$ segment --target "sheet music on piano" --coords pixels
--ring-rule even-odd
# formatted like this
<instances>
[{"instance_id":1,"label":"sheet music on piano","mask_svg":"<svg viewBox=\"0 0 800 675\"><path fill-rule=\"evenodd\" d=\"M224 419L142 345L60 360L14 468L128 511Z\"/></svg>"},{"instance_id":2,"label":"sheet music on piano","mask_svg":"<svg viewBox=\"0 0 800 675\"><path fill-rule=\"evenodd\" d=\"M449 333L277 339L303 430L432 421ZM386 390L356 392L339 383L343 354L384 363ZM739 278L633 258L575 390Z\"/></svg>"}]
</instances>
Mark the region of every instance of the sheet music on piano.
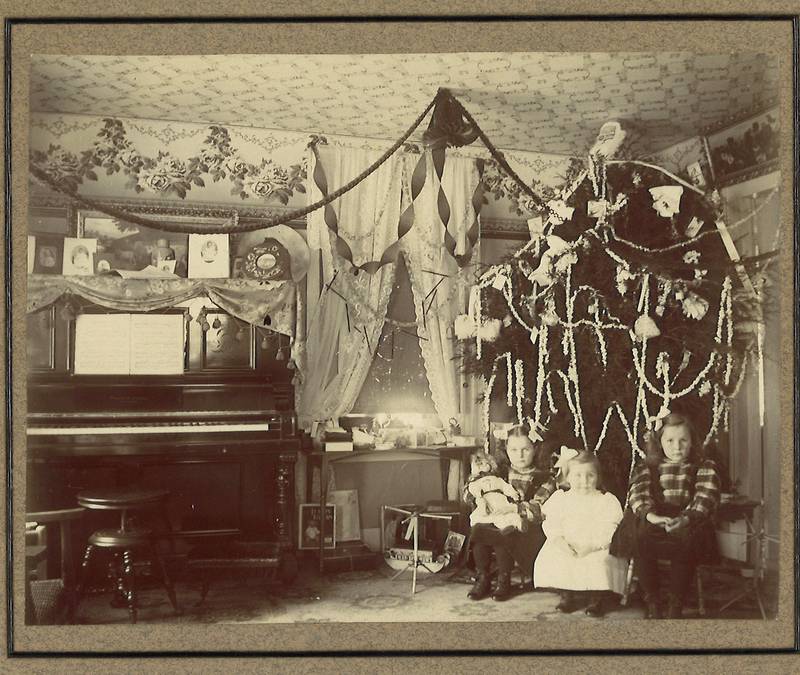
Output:
<instances>
[{"instance_id":1,"label":"sheet music on piano","mask_svg":"<svg viewBox=\"0 0 800 675\"><path fill-rule=\"evenodd\" d=\"M185 321L182 314L80 314L75 320L75 353L74 374L124 374L154 374L182 374L184 370Z\"/></svg>"}]
</instances>

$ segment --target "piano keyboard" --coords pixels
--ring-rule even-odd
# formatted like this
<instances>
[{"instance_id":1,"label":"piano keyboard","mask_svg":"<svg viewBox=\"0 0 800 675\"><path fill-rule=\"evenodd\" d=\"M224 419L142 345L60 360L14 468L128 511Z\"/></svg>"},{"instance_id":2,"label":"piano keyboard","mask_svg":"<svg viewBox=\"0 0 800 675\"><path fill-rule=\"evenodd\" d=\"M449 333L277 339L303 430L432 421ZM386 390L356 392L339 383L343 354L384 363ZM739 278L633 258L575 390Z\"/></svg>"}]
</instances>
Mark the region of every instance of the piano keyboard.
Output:
<instances>
[{"instance_id":1,"label":"piano keyboard","mask_svg":"<svg viewBox=\"0 0 800 675\"><path fill-rule=\"evenodd\" d=\"M98 435L137 434L161 434L193 432L198 433L243 432L264 432L270 430L270 425L266 423L178 423L161 425L155 424L150 424L115 426L109 426L39 427L27 428L27 435L34 436Z\"/></svg>"}]
</instances>

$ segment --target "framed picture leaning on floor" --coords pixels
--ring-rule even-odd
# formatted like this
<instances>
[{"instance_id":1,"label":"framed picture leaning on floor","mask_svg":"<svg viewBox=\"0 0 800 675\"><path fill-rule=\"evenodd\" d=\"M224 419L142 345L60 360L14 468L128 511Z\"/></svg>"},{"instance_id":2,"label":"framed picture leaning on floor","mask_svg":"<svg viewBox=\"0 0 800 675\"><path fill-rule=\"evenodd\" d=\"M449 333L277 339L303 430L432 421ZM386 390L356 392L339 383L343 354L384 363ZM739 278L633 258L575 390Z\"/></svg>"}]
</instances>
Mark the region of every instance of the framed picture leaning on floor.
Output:
<instances>
[{"instance_id":1,"label":"framed picture leaning on floor","mask_svg":"<svg viewBox=\"0 0 800 675\"><path fill-rule=\"evenodd\" d=\"M298 529L298 549L319 549L320 538L323 534L321 525L320 504L300 504L299 508ZM335 512L335 505L329 504L325 505L324 537L323 544L325 548L335 548L336 539L335 534L336 521Z\"/></svg>"}]
</instances>

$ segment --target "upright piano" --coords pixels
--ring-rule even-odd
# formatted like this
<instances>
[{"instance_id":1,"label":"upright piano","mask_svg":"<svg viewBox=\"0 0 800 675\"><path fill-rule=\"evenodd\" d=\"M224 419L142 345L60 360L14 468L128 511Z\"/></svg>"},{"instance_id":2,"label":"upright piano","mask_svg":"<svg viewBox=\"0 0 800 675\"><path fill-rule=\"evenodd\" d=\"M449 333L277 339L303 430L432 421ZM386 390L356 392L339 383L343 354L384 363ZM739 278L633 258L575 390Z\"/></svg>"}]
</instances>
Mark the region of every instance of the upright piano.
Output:
<instances>
[{"instance_id":1,"label":"upright piano","mask_svg":"<svg viewBox=\"0 0 800 675\"><path fill-rule=\"evenodd\" d=\"M31 369L28 380L27 445L27 510L38 511L76 506L76 493L89 488L130 486L169 489L170 497L167 508L174 539L185 544L203 538L230 537L271 543L278 558L294 559L294 465L301 448L301 436L297 430L291 374L284 361L270 361L267 353L257 354L263 331L251 330L259 335L246 336L245 347L252 355L243 366L204 368L205 358L187 355L187 371L179 375L77 375L71 372L69 355L51 357L48 368ZM50 350L55 353L61 345L68 351L69 327L51 310ZM201 335L192 343L190 333L186 349L204 350L206 341ZM110 515L100 512L86 515L95 519Z\"/></svg>"}]
</instances>

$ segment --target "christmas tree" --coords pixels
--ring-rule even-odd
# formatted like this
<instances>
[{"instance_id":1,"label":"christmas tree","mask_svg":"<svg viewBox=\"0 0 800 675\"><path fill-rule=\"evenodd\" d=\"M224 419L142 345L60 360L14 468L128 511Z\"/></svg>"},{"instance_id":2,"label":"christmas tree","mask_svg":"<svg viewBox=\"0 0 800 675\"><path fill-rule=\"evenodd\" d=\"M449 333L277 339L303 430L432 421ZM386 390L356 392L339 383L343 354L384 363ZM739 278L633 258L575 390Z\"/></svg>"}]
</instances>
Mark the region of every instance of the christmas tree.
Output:
<instances>
[{"instance_id":1,"label":"christmas tree","mask_svg":"<svg viewBox=\"0 0 800 675\"><path fill-rule=\"evenodd\" d=\"M466 371L482 375L487 383L483 406L487 430L490 414L505 404L513 421L527 421L553 447L564 444L598 453L607 489L624 497L633 461L644 455L644 437L669 411L687 413L693 421L699 441L711 456L728 422L728 404L742 380L748 355L754 345L761 304L746 272L759 261L737 260L714 201L681 179L657 167L633 161L606 161L601 153L591 155L587 167L542 212L542 233L500 264L489 267L472 293L469 313L456 320L456 335L462 339Z\"/></svg>"}]
</instances>

